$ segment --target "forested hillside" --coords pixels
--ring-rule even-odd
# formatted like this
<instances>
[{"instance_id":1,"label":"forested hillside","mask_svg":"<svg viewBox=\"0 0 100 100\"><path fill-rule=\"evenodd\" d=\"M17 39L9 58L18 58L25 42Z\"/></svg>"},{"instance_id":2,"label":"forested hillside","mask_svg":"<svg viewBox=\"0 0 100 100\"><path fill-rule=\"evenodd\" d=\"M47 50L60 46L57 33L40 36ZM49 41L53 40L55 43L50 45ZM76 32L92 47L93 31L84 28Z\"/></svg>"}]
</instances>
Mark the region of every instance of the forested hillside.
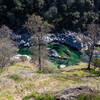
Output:
<instances>
[{"instance_id":1,"label":"forested hillside","mask_svg":"<svg viewBox=\"0 0 100 100\"><path fill-rule=\"evenodd\" d=\"M100 100L100 0L0 0L0 100Z\"/></svg>"},{"instance_id":2,"label":"forested hillside","mask_svg":"<svg viewBox=\"0 0 100 100\"><path fill-rule=\"evenodd\" d=\"M0 24L6 24L10 26L11 27L19 26L23 24L24 24L25 20L27 20L27 16L33 14L31 13L36 13L36 14L41 16L50 23L53 23L56 27L56 29L71 29L76 30L76 31L80 29L80 28L84 30L85 29L86 29L87 24L91 23L93 21L97 22L95 23L100 23L100 18L99 20L100 14L100 10L99 3L100 5L100 0L0 0Z\"/></svg>"}]
</instances>

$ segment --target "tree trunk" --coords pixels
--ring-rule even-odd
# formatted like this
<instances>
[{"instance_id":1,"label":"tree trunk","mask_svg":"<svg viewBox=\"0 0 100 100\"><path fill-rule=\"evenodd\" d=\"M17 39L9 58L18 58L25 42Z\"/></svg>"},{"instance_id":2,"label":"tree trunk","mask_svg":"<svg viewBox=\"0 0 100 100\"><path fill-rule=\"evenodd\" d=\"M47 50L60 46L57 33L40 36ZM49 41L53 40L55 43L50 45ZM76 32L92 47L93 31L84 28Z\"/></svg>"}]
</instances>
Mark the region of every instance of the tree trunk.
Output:
<instances>
[{"instance_id":1,"label":"tree trunk","mask_svg":"<svg viewBox=\"0 0 100 100\"><path fill-rule=\"evenodd\" d=\"M94 50L94 45L90 52L89 63L88 64L88 68L86 69L90 70L91 66L92 59Z\"/></svg>"},{"instance_id":2,"label":"tree trunk","mask_svg":"<svg viewBox=\"0 0 100 100\"><path fill-rule=\"evenodd\" d=\"M39 69L41 72L41 44L39 42L39 49L38 47L39 53Z\"/></svg>"}]
</instances>

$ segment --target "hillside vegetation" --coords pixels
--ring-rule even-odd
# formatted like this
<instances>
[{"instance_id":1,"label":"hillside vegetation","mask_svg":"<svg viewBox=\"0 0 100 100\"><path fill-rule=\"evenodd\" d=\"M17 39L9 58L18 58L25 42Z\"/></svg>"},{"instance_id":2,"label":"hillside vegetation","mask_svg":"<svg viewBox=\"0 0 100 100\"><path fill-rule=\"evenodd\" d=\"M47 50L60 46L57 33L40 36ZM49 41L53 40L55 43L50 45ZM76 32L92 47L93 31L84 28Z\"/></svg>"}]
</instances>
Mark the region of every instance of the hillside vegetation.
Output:
<instances>
[{"instance_id":1,"label":"hillside vegetation","mask_svg":"<svg viewBox=\"0 0 100 100\"><path fill-rule=\"evenodd\" d=\"M37 67L34 65L27 62L23 62L25 63L19 63L12 65L14 66L9 66L5 71L1 73L0 78L0 100L21 100L26 96L32 93L51 93L65 89L77 87L82 86L88 86L98 90L100 90L100 74L98 74L98 71L91 70L90 72L85 70L85 66L86 68L87 64L83 63L78 64L80 65L72 66L59 70L55 69L56 70L52 73L48 73L40 72L37 71ZM49 70L51 67L50 65Z\"/></svg>"},{"instance_id":2,"label":"hillside vegetation","mask_svg":"<svg viewBox=\"0 0 100 100\"><path fill-rule=\"evenodd\" d=\"M0 0L0 100L75 100L100 100L100 0Z\"/></svg>"},{"instance_id":3,"label":"hillside vegetation","mask_svg":"<svg viewBox=\"0 0 100 100\"><path fill-rule=\"evenodd\" d=\"M55 25L57 30L61 30L62 28L67 29L76 30L83 29L83 30L87 28L87 24L90 24L95 18L96 23L100 23L100 18L99 20L100 12L99 14L100 9L99 4L100 4L99 0L11 0L7 1L3 0L0 0L0 20L1 20L0 24L5 24L10 26L16 28L16 26L20 26L24 24L26 20L28 15L30 15L34 13L41 16L50 23L54 24Z\"/></svg>"}]
</instances>

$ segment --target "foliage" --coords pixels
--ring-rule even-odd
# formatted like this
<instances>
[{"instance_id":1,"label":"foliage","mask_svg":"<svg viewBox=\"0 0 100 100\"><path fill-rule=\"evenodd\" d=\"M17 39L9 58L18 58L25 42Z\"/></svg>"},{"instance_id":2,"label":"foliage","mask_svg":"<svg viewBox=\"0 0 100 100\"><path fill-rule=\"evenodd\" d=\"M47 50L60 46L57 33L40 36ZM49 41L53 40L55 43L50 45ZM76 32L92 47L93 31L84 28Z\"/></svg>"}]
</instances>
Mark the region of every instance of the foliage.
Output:
<instances>
[{"instance_id":1,"label":"foliage","mask_svg":"<svg viewBox=\"0 0 100 100\"><path fill-rule=\"evenodd\" d=\"M23 98L23 100L28 100L32 98L35 98L37 100L54 100L54 96L51 94L45 94L47 95L41 94L33 93Z\"/></svg>"},{"instance_id":2,"label":"foliage","mask_svg":"<svg viewBox=\"0 0 100 100\"><path fill-rule=\"evenodd\" d=\"M29 47L19 47L19 51L16 53L23 55L33 56L32 55L32 54L29 49Z\"/></svg>"},{"instance_id":3,"label":"foliage","mask_svg":"<svg viewBox=\"0 0 100 100\"><path fill-rule=\"evenodd\" d=\"M22 79L19 75L15 74L13 74L9 76L8 75L9 79L15 80L14 81L18 82L22 81Z\"/></svg>"},{"instance_id":4,"label":"foliage","mask_svg":"<svg viewBox=\"0 0 100 100\"><path fill-rule=\"evenodd\" d=\"M44 52L46 52L45 48L43 47L47 44L46 43L43 39L45 35L46 37L46 34L50 32L53 27L52 25L48 24L48 22L43 20L43 18L34 14L33 15L29 17L27 22L25 23L24 27L28 30L31 35L31 39L30 39L32 43L33 46L29 49L31 49L31 53L32 53L34 57L35 54L35 58L38 58L38 62L39 70L41 70L42 63L42 59Z\"/></svg>"},{"instance_id":5,"label":"foliage","mask_svg":"<svg viewBox=\"0 0 100 100\"><path fill-rule=\"evenodd\" d=\"M3 25L0 29L0 69L2 72L2 69L6 66L10 64L11 58L17 51L17 48L10 38L12 33L12 32L8 27L4 26Z\"/></svg>"},{"instance_id":6,"label":"foliage","mask_svg":"<svg viewBox=\"0 0 100 100\"><path fill-rule=\"evenodd\" d=\"M54 73L58 73L59 72L55 65L48 61L46 65L45 63L44 66L43 66L41 71L36 71L39 73L50 74Z\"/></svg>"},{"instance_id":7,"label":"foliage","mask_svg":"<svg viewBox=\"0 0 100 100\"><path fill-rule=\"evenodd\" d=\"M83 94L85 95L81 95L76 99L74 100L100 100L100 96L95 94Z\"/></svg>"},{"instance_id":8,"label":"foliage","mask_svg":"<svg viewBox=\"0 0 100 100\"><path fill-rule=\"evenodd\" d=\"M87 27L87 24L90 24L93 20L94 18L96 21L96 23L99 23L100 21L99 19L100 13L99 14L100 8L99 6L100 4L99 0L57 0L53 1L49 0L11 0L7 1L3 0L0 0L0 16L1 24L9 24L11 26L18 26L24 23L27 18L27 15L32 15L30 14L35 13L41 16L46 20L51 23L55 25L57 29L61 28L70 29L78 30L79 28L84 29L88 28Z\"/></svg>"},{"instance_id":9,"label":"foliage","mask_svg":"<svg viewBox=\"0 0 100 100\"><path fill-rule=\"evenodd\" d=\"M94 23L95 21L95 19L93 19L93 23L88 25L87 30L84 34L83 39L83 43L86 44L87 44L88 50L89 59L88 66L88 70L90 70L92 59L94 54L95 46L96 48L96 43L100 40L99 35L100 37L100 26L99 25ZM90 38L86 38L85 35L89 37Z\"/></svg>"},{"instance_id":10,"label":"foliage","mask_svg":"<svg viewBox=\"0 0 100 100\"><path fill-rule=\"evenodd\" d=\"M92 74L98 76L100 76L100 70L97 69L96 71L94 68L90 68L92 69L88 71L87 69L81 69L85 72L87 72L91 74L92 76Z\"/></svg>"},{"instance_id":11,"label":"foliage","mask_svg":"<svg viewBox=\"0 0 100 100\"><path fill-rule=\"evenodd\" d=\"M93 61L94 67L96 68L100 68L100 58L94 58Z\"/></svg>"},{"instance_id":12,"label":"foliage","mask_svg":"<svg viewBox=\"0 0 100 100\"><path fill-rule=\"evenodd\" d=\"M72 48L71 48L68 46L67 46L60 44L58 45L54 43L50 43L48 46L49 48L54 49L58 52L59 56L63 57L61 58L56 58L50 57L51 61L52 61L58 66L60 64L65 64L66 66L70 65L74 65L79 63L80 61L80 57L81 53ZM70 51L70 55L65 54L67 53L65 52ZM62 59L65 58L67 59Z\"/></svg>"}]
</instances>

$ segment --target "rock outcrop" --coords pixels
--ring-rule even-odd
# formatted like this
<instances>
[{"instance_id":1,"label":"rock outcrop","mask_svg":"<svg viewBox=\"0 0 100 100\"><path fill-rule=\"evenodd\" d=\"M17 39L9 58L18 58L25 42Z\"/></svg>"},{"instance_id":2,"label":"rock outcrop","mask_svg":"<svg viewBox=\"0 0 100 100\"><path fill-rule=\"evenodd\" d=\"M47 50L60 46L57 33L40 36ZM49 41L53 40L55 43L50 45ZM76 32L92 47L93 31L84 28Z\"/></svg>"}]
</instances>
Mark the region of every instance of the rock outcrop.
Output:
<instances>
[{"instance_id":1,"label":"rock outcrop","mask_svg":"<svg viewBox=\"0 0 100 100\"><path fill-rule=\"evenodd\" d=\"M58 33L54 35L49 34L43 37L43 40L48 43L55 41L58 43L60 43L68 45L75 48L79 50L84 49L82 48L88 49L87 46L87 44L84 44L83 39L83 34L79 33L81 34L75 33L77 32L68 31L64 33ZM20 38L16 41L18 45L25 46L31 46L32 45L30 41L29 42L30 38L30 34L26 31L24 30L26 29L21 28L23 29L20 29L14 33L18 36L20 36ZM88 38L90 41L89 40L90 44L89 42L90 46L92 44L91 40L87 37L84 38Z\"/></svg>"},{"instance_id":2,"label":"rock outcrop","mask_svg":"<svg viewBox=\"0 0 100 100\"><path fill-rule=\"evenodd\" d=\"M31 61L31 57L30 56L17 54L18 55L13 56L11 59L11 61L18 62L22 62L26 61L30 62Z\"/></svg>"},{"instance_id":3,"label":"rock outcrop","mask_svg":"<svg viewBox=\"0 0 100 100\"><path fill-rule=\"evenodd\" d=\"M55 100L72 100L76 98L80 95L86 93L93 93L95 91L93 89L87 86L80 86L82 87L73 88L69 88L71 89L61 91L56 94L58 94L62 95L58 97L57 96Z\"/></svg>"}]
</instances>

